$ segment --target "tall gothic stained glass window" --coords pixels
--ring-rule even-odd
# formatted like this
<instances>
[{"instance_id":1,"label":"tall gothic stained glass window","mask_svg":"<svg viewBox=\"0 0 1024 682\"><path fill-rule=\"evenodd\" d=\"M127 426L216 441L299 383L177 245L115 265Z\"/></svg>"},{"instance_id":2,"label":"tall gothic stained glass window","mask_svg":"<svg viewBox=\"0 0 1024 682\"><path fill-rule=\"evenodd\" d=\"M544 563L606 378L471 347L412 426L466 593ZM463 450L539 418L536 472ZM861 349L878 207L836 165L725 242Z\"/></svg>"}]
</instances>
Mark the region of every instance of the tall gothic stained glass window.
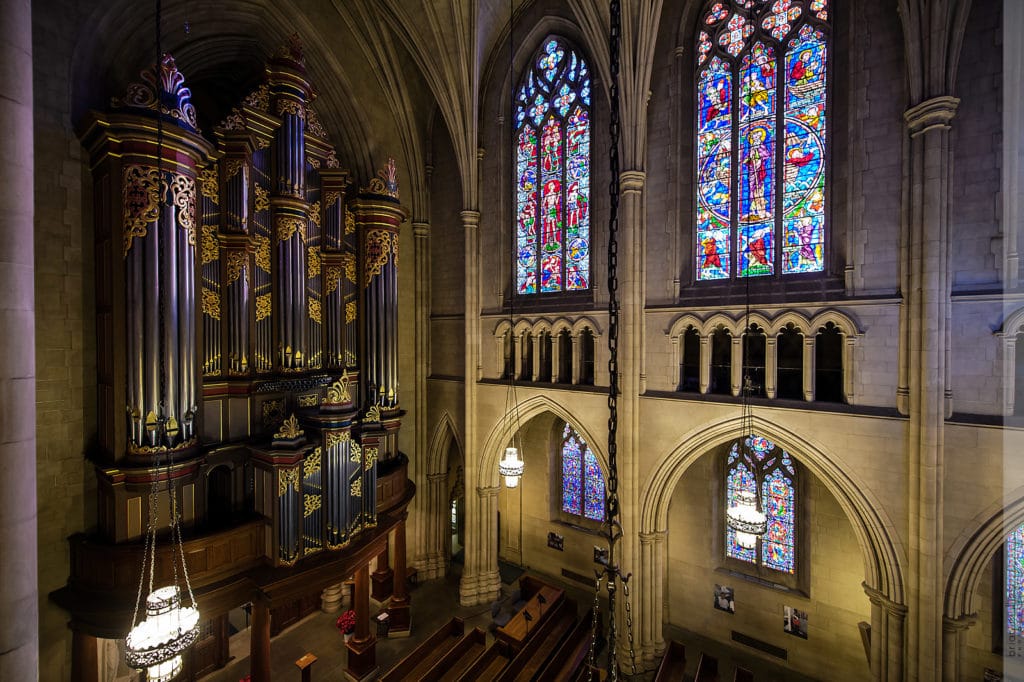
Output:
<instances>
[{"instance_id":1,"label":"tall gothic stained glass window","mask_svg":"<svg viewBox=\"0 0 1024 682\"><path fill-rule=\"evenodd\" d=\"M726 507L733 506L740 491L757 492L756 471L761 481L760 502L767 519L767 529L754 549L745 549L736 542L734 529L726 528L726 556L789 574L795 573L796 561L796 531L795 524L796 486L796 467L789 454L764 437L755 435L745 439L745 448L741 448L739 443L734 443L727 458L726 479Z\"/></svg>"},{"instance_id":2,"label":"tall gothic stained glass window","mask_svg":"<svg viewBox=\"0 0 1024 682\"><path fill-rule=\"evenodd\" d=\"M582 438L570 425L565 424L562 434L561 459L562 463L562 512L599 522L604 520L605 488L603 474L596 457Z\"/></svg>"},{"instance_id":3,"label":"tall gothic stained glass window","mask_svg":"<svg viewBox=\"0 0 1024 682\"><path fill-rule=\"evenodd\" d=\"M826 78L829 54L828 0L722 0L709 2L701 19L696 40L696 271L699 282L741 277L820 272L824 269L824 247L826 232L826 167L827 97Z\"/></svg>"},{"instance_id":4,"label":"tall gothic stained glass window","mask_svg":"<svg viewBox=\"0 0 1024 682\"><path fill-rule=\"evenodd\" d=\"M1024 523L1009 534L1006 541L1005 550L1005 626L1004 656L1024 656Z\"/></svg>"},{"instance_id":5,"label":"tall gothic stained glass window","mask_svg":"<svg viewBox=\"0 0 1024 682\"><path fill-rule=\"evenodd\" d=\"M517 146L515 156L516 173L517 291L523 295L540 293L585 290L590 288L590 178L591 84L589 68L579 53L558 38L548 39L533 61L516 95Z\"/></svg>"}]
</instances>

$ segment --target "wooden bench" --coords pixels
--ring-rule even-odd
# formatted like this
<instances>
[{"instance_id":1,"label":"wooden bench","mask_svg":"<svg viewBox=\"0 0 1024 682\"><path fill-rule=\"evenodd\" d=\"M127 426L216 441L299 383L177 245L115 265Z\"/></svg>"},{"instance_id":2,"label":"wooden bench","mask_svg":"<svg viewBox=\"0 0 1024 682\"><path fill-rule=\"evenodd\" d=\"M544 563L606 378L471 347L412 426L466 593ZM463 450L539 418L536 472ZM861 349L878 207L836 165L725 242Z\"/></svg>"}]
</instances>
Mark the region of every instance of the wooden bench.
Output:
<instances>
[{"instance_id":1,"label":"wooden bench","mask_svg":"<svg viewBox=\"0 0 1024 682\"><path fill-rule=\"evenodd\" d=\"M420 680L433 665L457 645L463 637L464 631L464 623L462 619L455 617L431 635L380 678L382 682L398 682L402 680Z\"/></svg>"},{"instance_id":2,"label":"wooden bench","mask_svg":"<svg viewBox=\"0 0 1024 682\"><path fill-rule=\"evenodd\" d=\"M562 598L530 632L522 648L515 657L510 665L499 678L499 682L528 682L545 665L574 627L577 621L577 607L574 601Z\"/></svg>"},{"instance_id":3,"label":"wooden bench","mask_svg":"<svg viewBox=\"0 0 1024 682\"><path fill-rule=\"evenodd\" d=\"M696 674L693 682L718 682L719 678L718 671L718 663L717 658L702 653L700 657Z\"/></svg>"},{"instance_id":4,"label":"wooden bench","mask_svg":"<svg viewBox=\"0 0 1024 682\"><path fill-rule=\"evenodd\" d=\"M670 641L667 649L658 668L657 672L654 678L655 682L666 682L684 680L685 656L685 647L680 643L676 641Z\"/></svg>"},{"instance_id":5,"label":"wooden bench","mask_svg":"<svg viewBox=\"0 0 1024 682\"><path fill-rule=\"evenodd\" d=\"M452 682L460 677L484 652L486 648L486 636L483 630L476 628L467 634L421 678L426 682Z\"/></svg>"},{"instance_id":6,"label":"wooden bench","mask_svg":"<svg viewBox=\"0 0 1024 682\"><path fill-rule=\"evenodd\" d=\"M575 626L549 661L540 671L536 677L537 682L570 682L576 680L582 670L585 677L592 641L592 609L582 619L578 620Z\"/></svg>"},{"instance_id":7,"label":"wooden bench","mask_svg":"<svg viewBox=\"0 0 1024 682\"><path fill-rule=\"evenodd\" d=\"M501 641L496 641L458 678L460 682L489 682L495 680L510 663L514 655L509 645Z\"/></svg>"}]
</instances>

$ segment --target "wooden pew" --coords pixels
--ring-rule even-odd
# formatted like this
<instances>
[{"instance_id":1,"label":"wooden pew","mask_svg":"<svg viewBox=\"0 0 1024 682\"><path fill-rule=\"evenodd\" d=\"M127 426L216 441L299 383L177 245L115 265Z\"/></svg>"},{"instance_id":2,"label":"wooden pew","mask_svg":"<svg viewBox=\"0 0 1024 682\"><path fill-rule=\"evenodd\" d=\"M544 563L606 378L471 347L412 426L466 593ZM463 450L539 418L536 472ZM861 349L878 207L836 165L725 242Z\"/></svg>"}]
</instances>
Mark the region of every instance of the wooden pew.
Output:
<instances>
[{"instance_id":1,"label":"wooden pew","mask_svg":"<svg viewBox=\"0 0 1024 682\"><path fill-rule=\"evenodd\" d=\"M577 618L577 606L571 599L562 599L545 616L534 621L540 620L540 624L532 628L522 648L499 678L497 682L528 682L548 661L576 624Z\"/></svg>"},{"instance_id":2,"label":"wooden pew","mask_svg":"<svg viewBox=\"0 0 1024 682\"><path fill-rule=\"evenodd\" d=\"M458 678L458 682L490 682L496 679L508 666L514 656L514 652L506 642L496 641Z\"/></svg>"},{"instance_id":3,"label":"wooden pew","mask_svg":"<svg viewBox=\"0 0 1024 682\"><path fill-rule=\"evenodd\" d=\"M380 678L382 682L398 682L402 680L420 680L429 669L459 643L464 633L464 623L462 619L455 617L425 640Z\"/></svg>"},{"instance_id":4,"label":"wooden pew","mask_svg":"<svg viewBox=\"0 0 1024 682\"><path fill-rule=\"evenodd\" d=\"M476 628L468 633L442 658L421 678L425 682L452 682L460 677L484 652L486 648L486 636L483 630Z\"/></svg>"},{"instance_id":5,"label":"wooden pew","mask_svg":"<svg viewBox=\"0 0 1024 682\"><path fill-rule=\"evenodd\" d=\"M701 653L696 674L693 682L718 682L719 678L718 671L718 663L717 658Z\"/></svg>"},{"instance_id":6,"label":"wooden pew","mask_svg":"<svg viewBox=\"0 0 1024 682\"><path fill-rule=\"evenodd\" d=\"M577 678L581 670L585 671L589 659L592 637L591 631L593 614L591 609L582 619L578 620L574 628L535 678L539 682L570 682Z\"/></svg>"},{"instance_id":7,"label":"wooden pew","mask_svg":"<svg viewBox=\"0 0 1024 682\"><path fill-rule=\"evenodd\" d=\"M741 667L737 667L734 674L733 682L754 682L754 677L752 672L746 669Z\"/></svg>"},{"instance_id":8,"label":"wooden pew","mask_svg":"<svg viewBox=\"0 0 1024 682\"><path fill-rule=\"evenodd\" d=\"M510 619L508 623L498 628L495 632L495 638L506 643L516 652L522 649L524 643L528 638L542 623L564 598L564 590L547 584L525 575L520 581L521 591L524 595L530 594L526 601L526 605ZM528 611L531 615L532 621L525 616Z\"/></svg>"},{"instance_id":9,"label":"wooden pew","mask_svg":"<svg viewBox=\"0 0 1024 682\"><path fill-rule=\"evenodd\" d=\"M655 682L662 682L679 681L684 679L685 657L685 646L674 640L669 642L668 647L664 655L654 678Z\"/></svg>"}]
</instances>

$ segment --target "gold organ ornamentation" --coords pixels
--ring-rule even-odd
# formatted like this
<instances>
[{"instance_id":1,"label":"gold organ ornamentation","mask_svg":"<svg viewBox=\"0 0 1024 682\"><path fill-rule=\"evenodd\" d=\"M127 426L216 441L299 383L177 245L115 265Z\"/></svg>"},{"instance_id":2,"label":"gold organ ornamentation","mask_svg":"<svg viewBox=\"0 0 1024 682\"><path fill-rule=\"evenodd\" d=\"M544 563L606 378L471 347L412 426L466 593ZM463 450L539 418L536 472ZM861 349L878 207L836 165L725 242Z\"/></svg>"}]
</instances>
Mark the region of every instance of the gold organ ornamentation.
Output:
<instances>
[{"instance_id":1,"label":"gold organ ornamentation","mask_svg":"<svg viewBox=\"0 0 1024 682\"><path fill-rule=\"evenodd\" d=\"M346 207L345 212L345 234L347 235L355 233L356 229L355 217Z\"/></svg>"},{"instance_id":2,"label":"gold organ ornamentation","mask_svg":"<svg viewBox=\"0 0 1024 682\"><path fill-rule=\"evenodd\" d=\"M257 297L256 302L256 320L260 321L271 316L271 300L272 294L268 293Z\"/></svg>"},{"instance_id":3,"label":"gold organ ornamentation","mask_svg":"<svg viewBox=\"0 0 1024 682\"><path fill-rule=\"evenodd\" d=\"M246 282L248 281L247 268L247 263L248 259L245 251L231 250L227 254L227 282L230 284L238 280L240 276L245 275Z\"/></svg>"},{"instance_id":4,"label":"gold organ ornamentation","mask_svg":"<svg viewBox=\"0 0 1024 682\"><path fill-rule=\"evenodd\" d=\"M205 197L212 200L215 204L219 204L219 185L217 164L215 163L208 168L201 171L199 175L200 193Z\"/></svg>"},{"instance_id":5,"label":"gold organ ornamentation","mask_svg":"<svg viewBox=\"0 0 1024 682\"><path fill-rule=\"evenodd\" d=\"M319 396L316 394L310 394L306 395L298 396L297 401L299 407L316 407L319 402Z\"/></svg>"},{"instance_id":6,"label":"gold organ ornamentation","mask_svg":"<svg viewBox=\"0 0 1024 682\"><path fill-rule=\"evenodd\" d=\"M281 242L287 241L298 232L303 242L305 238L304 229L304 220L298 217L286 215L279 215L276 220L276 229L278 241Z\"/></svg>"},{"instance_id":7,"label":"gold organ ornamentation","mask_svg":"<svg viewBox=\"0 0 1024 682\"><path fill-rule=\"evenodd\" d=\"M293 439L304 435L304 431L300 427L297 419L294 413L283 422L279 430L274 434L274 438L285 439Z\"/></svg>"},{"instance_id":8,"label":"gold organ ornamentation","mask_svg":"<svg viewBox=\"0 0 1024 682\"><path fill-rule=\"evenodd\" d=\"M368 470L372 469L378 458L378 448L374 447L370 448L366 448L365 453L364 470Z\"/></svg>"},{"instance_id":9,"label":"gold organ ornamentation","mask_svg":"<svg viewBox=\"0 0 1024 682\"><path fill-rule=\"evenodd\" d=\"M320 251L319 247L308 247L307 252L307 275L310 279L320 275L321 271L321 264Z\"/></svg>"},{"instance_id":10,"label":"gold organ ornamentation","mask_svg":"<svg viewBox=\"0 0 1024 682\"><path fill-rule=\"evenodd\" d=\"M378 171L377 177L371 179L366 190L370 193L386 195L396 199L399 199L399 192L397 171L395 160L389 157L384 167Z\"/></svg>"},{"instance_id":11,"label":"gold organ ornamentation","mask_svg":"<svg viewBox=\"0 0 1024 682\"><path fill-rule=\"evenodd\" d=\"M305 108L300 102L289 99L279 99L276 105L276 114L281 117L285 114L292 114L305 121L306 119L306 113Z\"/></svg>"},{"instance_id":12,"label":"gold organ ornamentation","mask_svg":"<svg viewBox=\"0 0 1024 682\"><path fill-rule=\"evenodd\" d=\"M315 474L320 472L321 464L321 448L317 447L304 461L303 466L303 477L308 478Z\"/></svg>"},{"instance_id":13,"label":"gold organ ornamentation","mask_svg":"<svg viewBox=\"0 0 1024 682\"><path fill-rule=\"evenodd\" d=\"M233 178L243 168L243 159L228 159L225 166L225 177L229 180Z\"/></svg>"},{"instance_id":14,"label":"gold organ ornamentation","mask_svg":"<svg viewBox=\"0 0 1024 682\"><path fill-rule=\"evenodd\" d=\"M308 132L322 139L327 139L328 135L316 111L312 107L308 106L306 107L307 117L307 126Z\"/></svg>"},{"instance_id":15,"label":"gold organ ornamentation","mask_svg":"<svg viewBox=\"0 0 1024 682\"><path fill-rule=\"evenodd\" d=\"M215 262L219 259L219 242L216 225L202 225L201 255L201 264L205 264Z\"/></svg>"},{"instance_id":16,"label":"gold organ ornamentation","mask_svg":"<svg viewBox=\"0 0 1024 682\"><path fill-rule=\"evenodd\" d=\"M308 312L309 318L318 324L322 324L321 315L321 304L319 300L312 297L308 297Z\"/></svg>"},{"instance_id":17,"label":"gold organ ornamentation","mask_svg":"<svg viewBox=\"0 0 1024 682\"><path fill-rule=\"evenodd\" d=\"M271 244L270 239L265 236L256 234L253 238L255 248L255 259L256 265L266 273L271 273Z\"/></svg>"},{"instance_id":18,"label":"gold organ ornamentation","mask_svg":"<svg viewBox=\"0 0 1024 682\"><path fill-rule=\"evenodd\" d=\"M325 437L325 446L329 449L339 444L350 441L351 437L351 433L348 431L327 431Z\"/></svg>"},{"instance_id":19,"label":"gold organ ornamentation","mask_svg":"<svg viewBox=\"0 0 1024 682\"><path fill-rule=\"evenodd\" d=\"M357 283L357 267L355 255L354 253L347 252L343 254L342 260L347 280L353 284Z\"/></svg>"},{"instance_id":20,"label":"gold organ ornamentation","mask_svg":"<svg viewBox=\"0 0 1024 682\"><path fill-rule=\"evenodd\" d=\"M281 469L279 476L279 488L278 497L284 496L287 493L289 488L293 488L295 492L299 492L300 488L300 479L298 467L288 469Z\"/></svg>"},{"instance_id":21,"label":"gold organ ornamentation","mask_svg":"<svg viewBox=\"0 0 1024 682\"><path fill-rule=\"evenodd\" d=\"M218 293L206 287L202 287L202 313L214 319L220 320L220 298Z\"/></svg>"},{"instance_id":22,"label":"gold organ ornamentation","mask_svg":"<svg viewBox=\"0 0 1024 682\"><path fill-rule=\"evenodd\" d=\"M196 206L195 181L181 174L174 174L170 186L173 205L177 208L176 212L179 224L187 232L189 245L196 245L195 216Z\"/></svg>"},{"instance_id":23,"label":"gold organ ornamentation","mask_svg":"<svg viewBox=\"0 0 1024 682\"><path fill-rule=\"evenodd\" d=\"M346 303L345 310L346 315L345 317L346 323L350 323L356 320L357 316L357 302L353 300Z\"/></svg>"},{"instance_id":24,"label":"gold organ ornamentation","mask_svg":"<svg viewBox=\"0 0 1024 682\"><path fill-rule=\"evenodd\" d=\"M344 370L340 378L336 381L328 388L324 402L327 404L339 405L351 402L351 396L349 391L350 379L346 370Z\"/></svg>"},{"instance_id":25,"label":"gold organ ornamentation","mask_svg":"<svg viewBox=\"0 0 1024 682\"><path fill-rule=\"evenodd\" d=\"M129 165L124 167L122 187L124 212L123 218L124 232L124 256L126 257L131 248L133 239L137 237L142 238L146 236L148 224L156 221L158 217L159 184L157 168L137 165Z\"/></svg>"},{"instance_id":26,"label":"gold organ ornamentation","mask_svg":"<svg viewBox=\"0 0 1024 682\"><path fill-rule=\"evenodd\" d=\"M321 495L307 494L304 497L304 518L308 517L317 510L321 509Z\"/></svg>"},{"instance_id":27,"label":"gold organ ornamentation","mask_svg":"<svg viewBox=\"0 0 1024 682\"><path fill-rule=\"evenodd\" d=\"M270 206L269 199L269 191L258 183L254 183L255 201L254 207L256 211L261 211L268 210Z\"/></svg>"},{"instance_id":28,"label":"gold organ ornamentation","mask_svg":"<svg viewBox=\"0 0 1024 682\"><path fill-rule=\"evenodd\" d=\"M317 201L310 205L309 212L309 220L319 228L321 225L321 202Z\"/></svg>"},{"instance_id":29,"label":"gold organ ornamentation","mask_svg":"<svg viewBox=\"0 0 1024 682\"><path fill-rule=\"evenodd\" d=\"M342 274L342 268L338 266L328 266L324 268L325 284L325 294L330 294L337 290Z\"/></svg>"},{"instance_id":30,"label":"gold organ ornamentation","mask_svg":"<svg viewBox=\"0 0 1024 682\"><path fill-rule=\"evenodd\" d=\"M376 229L367 231L364 255L365 271L364 286L368 286L374 277L378 275L388 263L392 251L391 242L392 235L389 230Z\"/></svg>"},{"instance_id":31,"label":"gold organ ornamentation","mask_svg":"<svg viewBox=\"0 0 1024 682\"><path fill-rule=\"evenodd\" d=\"M362 478L358 478L352 482L350 488L350 495L353 497L362 497Z\"/></svg>"},{"instance_id":32,"label":"gold organ ornamentation","mask_svg":"<svg viewBox=\"0 0 1024 682\"><path fill-rule=\"evenodd\" d=\"M269 89L267 84L261 84L243 100L242 105L265 112L269 112Z\"/></svg>"},{"instance_id":33,"label":"gold organ ornamentation","mask_svg":"<svg viewBox=\"0 0 1024 682\"><path fill-rule=\"evenodd\" d=\"M340 200L340 193L336 191L329 191L325 193L324 202L324 207L328 208L332 206Z\"/></svg>"}]
</instances>

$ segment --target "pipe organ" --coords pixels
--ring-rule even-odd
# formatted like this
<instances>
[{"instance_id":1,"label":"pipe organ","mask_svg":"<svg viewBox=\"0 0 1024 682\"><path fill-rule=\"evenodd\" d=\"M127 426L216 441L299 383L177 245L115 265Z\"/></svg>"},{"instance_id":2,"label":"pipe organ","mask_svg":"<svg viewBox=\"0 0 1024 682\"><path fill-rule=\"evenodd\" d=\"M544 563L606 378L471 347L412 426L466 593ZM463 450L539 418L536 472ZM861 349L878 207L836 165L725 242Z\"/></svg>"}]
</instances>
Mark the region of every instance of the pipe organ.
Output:
<instances>
[{"instance_id":1,"label":"pipe organ","mask_svg":"<svg viewBox=\"0 0 1024 682\"><path fill-rule=\"evenodd\" d=\"M295 37L266 64L265 77L206 137L199 128L190 93L171 55L146 71L106 113L91 112L79 132L90 157L94 184L100 441L97 462L99 516L97 537L72 547L73 554L100 545L131 547L145 532L149 488L154 480L174 496L186 524L198 539L216 537L221 528L250 528L259 563L301 571L303 558L355 548L374 534L382 515L398 514L413 496L404 457L396 447L401 414L398 401L397 284L399 230L408 213L399 203L397 173L392 159L365 190L354 191L313 105L317 94L306 73L301 46ZM212 569L210 580L253 569L252 556L247 565ZM193 584L203 585L204 571L189 556ZM73 570L71 585L89 586L89 579Z\"/></svg>"}]
</instances>

